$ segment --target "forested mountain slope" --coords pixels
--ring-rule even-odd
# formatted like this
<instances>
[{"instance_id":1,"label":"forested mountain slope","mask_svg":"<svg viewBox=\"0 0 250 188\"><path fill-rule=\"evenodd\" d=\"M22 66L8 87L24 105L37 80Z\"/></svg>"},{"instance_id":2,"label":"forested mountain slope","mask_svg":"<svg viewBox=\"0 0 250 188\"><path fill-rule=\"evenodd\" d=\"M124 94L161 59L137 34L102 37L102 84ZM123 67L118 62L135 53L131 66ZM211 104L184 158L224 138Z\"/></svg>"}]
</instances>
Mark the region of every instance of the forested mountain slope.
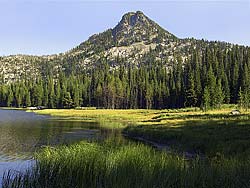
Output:
<instances>
[{"instance_id":1,"label":"forested mountain slope","mask_svg":"<svg viewBox=\"0 0 250 188\"><path fill-rule=\"evenodd\" d=\"M21 55L0 57L0 106L26 106L41 105L53 108L58 108L80 106L94 106L108 108L169 108L189 106L201 106L205 108L218 107L223 103L235 103L239 101L247 107L249 103L250 82L249 78L250 54L250 48L223 42L212 42L193 39L180 39L161 27L139 11L125 14L119 23L114 28L92 36L86 41L65 53L45 56L29 56Z\"/></svg>"}]
</instances>

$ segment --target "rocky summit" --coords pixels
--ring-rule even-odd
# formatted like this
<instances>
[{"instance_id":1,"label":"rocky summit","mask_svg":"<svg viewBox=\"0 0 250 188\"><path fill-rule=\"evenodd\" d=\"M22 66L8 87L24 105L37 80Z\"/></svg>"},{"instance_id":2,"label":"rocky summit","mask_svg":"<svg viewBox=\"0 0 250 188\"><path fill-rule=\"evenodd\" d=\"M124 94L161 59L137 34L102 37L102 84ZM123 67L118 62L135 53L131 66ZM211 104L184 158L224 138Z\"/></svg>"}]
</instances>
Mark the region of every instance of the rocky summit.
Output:
<instances>
[{"instance_id":1,"label":"rocky summit","mask_svg":"<svg viewBox=\"0 0 250 188\"><path fill-rule=\"evenodd\" d=\"M118 46L126 46L139 42L144 42L145 44L149 44L155 42L156 42L161 39L162 41L171 40L176 37L163 29L157 24L144 15L142 12L138 11L136 13L132 12L125 14L122 18L122 19L116 27L112 30L112 34L114 39Z\"/></svg>"}]
</instances>

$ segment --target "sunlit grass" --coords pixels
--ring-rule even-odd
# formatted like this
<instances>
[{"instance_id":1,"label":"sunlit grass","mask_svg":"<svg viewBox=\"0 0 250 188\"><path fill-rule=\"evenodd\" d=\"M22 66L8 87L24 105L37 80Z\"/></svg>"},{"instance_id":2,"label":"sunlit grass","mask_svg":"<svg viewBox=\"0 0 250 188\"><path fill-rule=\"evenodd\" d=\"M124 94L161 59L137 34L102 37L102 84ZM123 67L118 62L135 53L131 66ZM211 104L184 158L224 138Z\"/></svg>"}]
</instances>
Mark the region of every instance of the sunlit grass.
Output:
<instances>
[{"instance_id":1,"label":"sunlit grass","mask_svg":"<svg viewBox=\"0 0 250 188\"><path fill-rule=\"evenodd\" d=\"M213 157L218 153L225 155L242 155L247 156L250 151L248 147L250 144L250 117L250 111L242 111L240 115L231 115L230 112L238 107L235 105L223 105L221 109L217 110L203 111L198 108L168 109L160 110L147 110L143 109L131 110L108 110L102 109L84 110L66 109L68 110L51 109L36 111L36 113L43 114L48 114L53 116L66 118L66 120L71 119L78 121L96 121L100 122L100 126L107 128L119 129L123 129L123 132L132 137L142 137L160 143L167 144L171 143L171 146L178 149L191 151L197 153L202 153Z\"/></svg>"},{"instance_id":2,"label":"sunlit grass","mask_svg":"<svg viewBox=\"0 0 250 188\"><path fill-rule=\"evenodd\" d=\"M43 110L40 110L32 111L38 114L49 115L59 117L68 117L83 120L93 120L97 121L102 120L111 121L138 122L151 119L157 111L158 110L112 110L106 109L86 110L65 109L47 109Z\"/></svg>"},{"instance_id":3,"label":"sunlit grass","mask_svg":"<svg viewBox=\"0 0 250 188\"><path fill-rule=\"evenodd\" d=\"M132 110L115 110L95 109L91 110L59 109L51 109L36 111L34 112L41 114L45 114L65 118L65 120L72 119L76 121L98 121L102 127L114 129L123 129L123 133L131 137L142 137L162 144L169 144L170 141L172 146L178 149L191 151L197 153L202 153L211 156L217 155L215 153L220 153L224 155L242 155L246 156L250 151L248 147L250 144L250 117L250 111L242 111L240 115L231 115L230 112L238 107L235 105L223 105L221 109L217 110L212 110L204 112L198 108L171 109L157 110L146 110L142 109Z\"/></svg>"},{"instance_id":4,"label":"sunlit grass","mask_svg":"<svg viewBox=\"0 0 250 188\"><path fill-rule=\"evenodd\" d=\"M182 122L186 120L197 120L206 118L207 119L225 119L229 115L232 110L238 107L235 105L223 105L221 109L214 110L210 110L205 112L197 108L170 109L158 110L134 109L124 109L126 110L116 109L113 110L109 109L88 109L84 110L70 109L53 109L37 110L31 111L38 114L49 115L57 117L71 118L71 119L87 121L110 121L131 122L135 124L159 124L159 122L163 124L167 123ZM241 114L246 115L250 114L250 111L246 112L244 110Z\"/></svg>"}]
</instances>

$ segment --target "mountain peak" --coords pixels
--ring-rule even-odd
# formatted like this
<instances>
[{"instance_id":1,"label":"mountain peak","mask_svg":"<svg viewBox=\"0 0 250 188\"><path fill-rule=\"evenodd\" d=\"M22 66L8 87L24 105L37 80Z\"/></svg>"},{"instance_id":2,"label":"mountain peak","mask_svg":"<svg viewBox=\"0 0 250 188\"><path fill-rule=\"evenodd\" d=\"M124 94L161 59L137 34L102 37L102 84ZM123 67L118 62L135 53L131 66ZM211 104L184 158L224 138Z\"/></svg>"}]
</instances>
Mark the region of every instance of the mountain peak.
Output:
<instances>
[{"instance_id":1,"label":"mountain peak","mask_svg":"<svg viewBox=\"0 0 250 188\"><path fill-rule=\"evenodd\" d=\"M92 36L86 41L82 43L70 52L84 52L86 57L92 56L94 54L101 53L112 58L118 55L121 56L130 56L136 48L142 54L147 53L150 49L154 49L158 46L161 45L165 46L173 42L179 40L174 35L165 30L156 23L149 18L141 11L137 11L135 12L129 12L123 15L121 19L118 23L113 29L109 29L102 33L96 34Z\"/></svg>"},{"instance_id":2,"label":"mountain peak","mask_svg":"<svg viewBox=\"0 0 250 188\"><path fill-rule=\"evenodd\" d=\"M124 15L123 15L122 19L118 25L120 24L121 25L125 25L133 27L134 26L137 24L147 24L149 23L149 19L145 16L143 12L139 11L135 12L129 12Z\"/></svg>"},{"instance_id":3,"label":"mountain peak","mask_svg":"<svg viewBox=\"0 0 250 188\"><path fill-rule=\"evenodd\" d=\"M122 46L124 45L126 46L131 44L135 42L144 42L151 43L154 39L159 37L159 35L166 38L172 38L175 36L166 31L140 11L135 11L137 12L129 12L123 15L121 20L115 27L112 31L112 34L117 44Z\"/></svg>"}]
</instances>

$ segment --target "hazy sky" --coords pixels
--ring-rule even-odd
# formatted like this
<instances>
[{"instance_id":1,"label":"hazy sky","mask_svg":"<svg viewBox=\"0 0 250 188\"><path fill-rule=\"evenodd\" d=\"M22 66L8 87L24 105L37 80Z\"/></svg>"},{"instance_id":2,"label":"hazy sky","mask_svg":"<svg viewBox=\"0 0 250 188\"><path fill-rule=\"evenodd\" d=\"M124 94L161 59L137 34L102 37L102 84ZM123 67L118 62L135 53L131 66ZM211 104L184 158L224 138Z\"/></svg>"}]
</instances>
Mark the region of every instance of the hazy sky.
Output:
<instances>
[{"instance_id":1,"label":"hazy sky","mask_svg":"<svg viewBox=\"0 0 250 188\"><path fill-rule=\"evenodd\" d=\"M84 41L93 34L101 32L116 25L120 20L122 15L127 12L141 10L149 17L170 32L181 38L190 37L194 37L199 39L218 40L247 45L250 45L250 0L223 1L209 0L211 1L202 0L198 1L180 0L160 0L156 1L144 0L112 0L114 1L89 0L0 0L0 55L19 54L34 54L38 55L64 52Z\"/></svg>"}]
</instances>

